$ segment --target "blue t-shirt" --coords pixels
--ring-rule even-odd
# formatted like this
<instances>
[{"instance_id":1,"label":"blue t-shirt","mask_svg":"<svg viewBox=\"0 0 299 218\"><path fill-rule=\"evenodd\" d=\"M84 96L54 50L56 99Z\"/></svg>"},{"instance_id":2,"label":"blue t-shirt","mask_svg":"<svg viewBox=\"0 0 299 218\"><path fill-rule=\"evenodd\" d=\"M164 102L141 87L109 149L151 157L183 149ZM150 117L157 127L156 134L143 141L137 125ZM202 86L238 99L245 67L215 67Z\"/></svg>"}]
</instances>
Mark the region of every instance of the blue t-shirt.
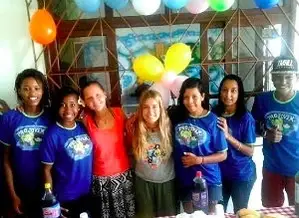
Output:
<instances>
[{"instance_id":1,"label":"blue t-shirt","mask_svg":"<svg viewBox=\"0 0 299 218\"><path fill-rule=\"evenodd\" d=\"M272 143L265 139L263 141L263 148L264 160L263 167L271 172L281 174L281 175L293 177L299 169L299 94L297 91L293 98L286 102L281 102L275 98L273 90L272 92L267 92L256 96L252 111L252 113L257 122L261 123L266 129L277 127L282 133L282 140L278 143Z\"/></svg>"},{"instance_id":2,"label":"blue t-shirt","mask_svg":"<svg viewBox=\"0 0 299 218\"><path fill-rule=\"evenodd\" d=\"M47 164L53 164L53 187L59 201L64 202L75 200L84 195L88 194L90 190L92 174L92 143L85 129L81 123L76 123L75 128L66 128L57 123L47 129L40 151L42 163Z\"/></svg>"},{"instance_id":3,"label":"blue t-shirt","mask_svg":"<svg viewBox=\"0 0 299 218\"><path fill-rule=\"evenodd\" d=\"M198 156L204 156L211 155L218 152L223 152L227 150L227 143L224 134L217 126L217 119L216 115L209 111L206 115L199 118L194 118L190 117L183 122L176 125L175 128L175 141L174 139L175 147L174 151L176 171L176 175L181 186L186 187L193 186L193 180L196 175L196 171L201 171L209 186L210 185L216 185L221 184L221 178L220 169L218 163L198 165L196 165L186 168L183 165L181 159L185 152L190 152Z\"/></svg>"},{"instance_id":4,"label":"blue t-shirt","mask_svg":"<svg viewBox=\"0 0 299 218\"><path fill-rule=\"evenodd\" d=\"M0 139L6 146L11 146L12 160L12 164L14 180L14 184L17 191L32 191L36 190L40 187L42 179L39 151L40 144L43 138L45 131L50 123L48 113L42 111L39 115L34 116L30 116L17 110L9 110L8 112L4 113L1 124Z\"/></svg>"},{"instance_id":5,"label":"blue t-shirt","mask_svg":"<svg viewBox=\"0 0 299 218\"><path fill-rule=\"evenodd\" d=\"M248 181L254 179L256 173L256 169L255 164L252 159L253 158L246 155L239 151L235 148L228 142L227 159L220 163L220 166L223 179L227 180ZM230 134L239 141L247 145L253 144L256 140L255 129L255 121L250 113L246 112L242 117L238 117L234 115L233 116L225 117L226 118Z\"/></svg>"}]
</instances>

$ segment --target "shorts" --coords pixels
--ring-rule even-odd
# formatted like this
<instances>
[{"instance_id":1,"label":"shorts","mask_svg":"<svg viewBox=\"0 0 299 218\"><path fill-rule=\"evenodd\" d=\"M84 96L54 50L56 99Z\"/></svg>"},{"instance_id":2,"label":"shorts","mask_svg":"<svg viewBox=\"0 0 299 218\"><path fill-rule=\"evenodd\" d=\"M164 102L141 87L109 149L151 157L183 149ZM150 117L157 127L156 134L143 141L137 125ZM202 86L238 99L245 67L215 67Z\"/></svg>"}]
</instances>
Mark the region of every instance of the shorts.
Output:
<instances>
[{"instance_id":1,"label":"shorts","mask_svg":"<svg viewBox=\"0 0 299 218\"><path fill-rule=\"evenodd\" d=\"M263 169L262 190L261 192L262 196L262 205L265 207L280 207L283 205L284 201L284 195L283 191L285 190L287 194L289 202L289 205L294 205L295 201L295 181L294 177L290 177L281 175L276 173L273 173L264 168Z\"/></svg>"}]
</instances>

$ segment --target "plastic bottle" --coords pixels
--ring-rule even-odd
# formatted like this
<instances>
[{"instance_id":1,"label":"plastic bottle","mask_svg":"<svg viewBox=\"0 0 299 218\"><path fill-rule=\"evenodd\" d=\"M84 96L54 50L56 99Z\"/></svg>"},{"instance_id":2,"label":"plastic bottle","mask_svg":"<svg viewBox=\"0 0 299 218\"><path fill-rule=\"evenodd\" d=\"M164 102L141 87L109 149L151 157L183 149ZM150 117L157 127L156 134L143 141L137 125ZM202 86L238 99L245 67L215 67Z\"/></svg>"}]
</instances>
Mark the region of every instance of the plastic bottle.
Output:
<instances>
[{"instance_id":1,"label":"plastic bottle","mask_svg":"<svg viewBox=\"0 0 299 218\"><path fill-rule=\"evenodd\" d=\"M207 214L208 214L209 207L208 194L208 189L206 181L202 176L201 170L196 172L196 176L193 180L194 184L194 189L192 192L192 197L193 209L196 210L201 210Z\"/></svg>"},{"instance_id":2,"label":"plastic bottle","mask_svg":"<svg viewBox=\"0 0 299 218\"><path fill-rule=\"evenodd\" d=\"M295 213L298 217L299 215L299 171L298 171L295 176Z\"/></svg>"},{"instance_id":3,"label":"plastic bottle","mask_svg":"<svg viewBox=\"0 0 299 218\"><path fill-rule=\"evenodd\" d=\"M50 183L45 183L45 192L42 198L42 205L43 217L46 218L59 218L61 213L60 205L56 198L52 192Z\"/></svg>"}]
</instances>

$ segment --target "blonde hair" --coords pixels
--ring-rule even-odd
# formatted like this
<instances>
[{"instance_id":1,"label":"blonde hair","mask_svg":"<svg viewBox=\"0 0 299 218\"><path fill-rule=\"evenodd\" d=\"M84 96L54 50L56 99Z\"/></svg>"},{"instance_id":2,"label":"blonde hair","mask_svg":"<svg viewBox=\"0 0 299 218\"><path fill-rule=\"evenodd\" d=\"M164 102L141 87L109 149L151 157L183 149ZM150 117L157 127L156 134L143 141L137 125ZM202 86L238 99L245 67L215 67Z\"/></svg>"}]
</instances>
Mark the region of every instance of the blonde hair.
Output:
<instances>
[{"instance_id":1,"label":"blonde hair","mask_svg":"<svg viewBox=\"0 0 299 218\"><path fill-rule=\"evenodd\" d=\"M162 98L159 92L153 90L149 90L144 92L140 99L139 106L137 113L137 119L135 125L135 129L133 139L133 153L136 159L139 160L143 159L145 152L147 143L148 144L147 140L148 134L148 130L142 114L143 110L143 106L148 99L154 99L158 103L160 111L160 115L158 121L158 127L161 139L161 143L160 147L162 152L165 154L164 159L168 159L172 152L171 128L171 124L168 116L163 106Z\"/></svg>"}]
</instances>

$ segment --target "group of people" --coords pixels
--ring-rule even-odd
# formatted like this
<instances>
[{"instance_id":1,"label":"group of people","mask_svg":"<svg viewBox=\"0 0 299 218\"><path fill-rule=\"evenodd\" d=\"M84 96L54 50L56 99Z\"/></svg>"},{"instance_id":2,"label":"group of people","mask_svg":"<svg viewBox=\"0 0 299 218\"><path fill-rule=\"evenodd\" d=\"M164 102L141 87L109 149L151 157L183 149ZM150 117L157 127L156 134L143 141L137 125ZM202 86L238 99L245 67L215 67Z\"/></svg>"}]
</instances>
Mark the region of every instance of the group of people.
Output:
<instances>
[{"instance_id":1,"label":"group of people","mask_svg":"<svg viewBox=\"0 0 299 218\"><path fill-rule=\"evenodd\" d=\"M185 212L192 213L194 209L192 203L193 180L197 171L201 171L208 185L209 213L214 213L216 204L223 203L225 210L231 196L235 212L248 206L249 197L256 178L256 166L252 159L253 149L257 132L264 137L264 155L262 193L262 203L267 207L283 205L283 189L287 191L290 204L294 204L294 175L299 169L299 148L297 144L299 137L299 95L293 86L298 74L296 61L292 58L280 56L273 61L272 79L276 91L266 92L256 97L251 114L246 108L243 84L241 78L235 75L226 75L219 86L218 104L212 109L206 104L202 81L197 78L188 78L182 85L177 105L168 110L164 109L161 94L152 90L145 90L139 100L139 106L136 113L127 118L121 108L109 106L107 94L99 82L84 76L79 79L80 92L70 87L63 87L52 95L51 106L47 83L43 74L33 69L26 69L16 77L15 88L20 106L3 114L0 121L0 140L3 145L3 156L6 190L5 201L9 200L13 212L7 215L32 218L41 217L41 198L44 183L50 183L62 209L62 217L79 217L80 213L88 211L91 217L115 218L134 217L146 218L172 216L179 213L181 204ZM80 96L83 101L83 108L79 103Z\"/></svg>"}]
</instances>

